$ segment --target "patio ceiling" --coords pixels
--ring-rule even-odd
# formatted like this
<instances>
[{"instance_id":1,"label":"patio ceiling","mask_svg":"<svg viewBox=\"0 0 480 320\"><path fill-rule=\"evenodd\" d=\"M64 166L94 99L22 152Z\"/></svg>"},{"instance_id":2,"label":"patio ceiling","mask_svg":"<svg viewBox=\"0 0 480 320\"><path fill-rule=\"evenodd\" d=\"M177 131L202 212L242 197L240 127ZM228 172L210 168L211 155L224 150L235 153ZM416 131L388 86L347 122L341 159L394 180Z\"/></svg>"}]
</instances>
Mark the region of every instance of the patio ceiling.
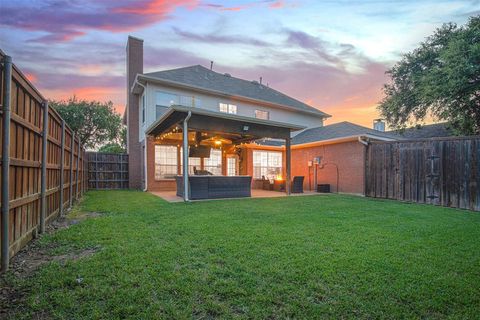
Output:
<instances>
[{"instance_id":1,"label":"patio ceiling","mask_svg":"<svg viewBox=\"0 0 480 320\"><path fill-rule=\"evenodd\" d=\"M146 131L147 134L157 136L170 130L185 119L190 111L192 113L188 123L189 129L197 131L210 132L225 136L232 140L233 143L246 142L261 138L272 138L285 139L290 137L290 132L305 129L305 127L274 121L253 118L201 109L176 105L171 107L168 111L153 123Z\"/></svg>"}]
</instances>

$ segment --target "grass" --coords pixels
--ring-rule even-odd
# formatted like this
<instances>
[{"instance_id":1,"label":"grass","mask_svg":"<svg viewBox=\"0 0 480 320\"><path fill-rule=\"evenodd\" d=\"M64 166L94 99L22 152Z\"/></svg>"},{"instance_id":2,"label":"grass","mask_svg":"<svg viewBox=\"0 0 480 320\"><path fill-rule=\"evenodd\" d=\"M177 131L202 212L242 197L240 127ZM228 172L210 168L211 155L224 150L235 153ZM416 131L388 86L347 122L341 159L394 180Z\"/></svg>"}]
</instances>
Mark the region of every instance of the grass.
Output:
<instances>
[{"instance_id":1,"label":"grass","mask_svg":"<svg viewBox=\"0 0 480 320\"><path fill-rule=\"evenodd\" d=\"M53 318L73 319L228 318L452 318L480 318L480 214L467 211L346 196L316 196L264 199L247 199L189 203L168 203L147 193L128 191L98 192L88 192L80 210L106 213L100 217L89 219L41 239L42 245L56 244L61 252L99 246L100 250L92 256L62 264L53 262L43 267L32 277L24 280L9 278L19 290L25 292L26 299L15 317L28 318L43 312Z\"/></svg>"}]
</instances>

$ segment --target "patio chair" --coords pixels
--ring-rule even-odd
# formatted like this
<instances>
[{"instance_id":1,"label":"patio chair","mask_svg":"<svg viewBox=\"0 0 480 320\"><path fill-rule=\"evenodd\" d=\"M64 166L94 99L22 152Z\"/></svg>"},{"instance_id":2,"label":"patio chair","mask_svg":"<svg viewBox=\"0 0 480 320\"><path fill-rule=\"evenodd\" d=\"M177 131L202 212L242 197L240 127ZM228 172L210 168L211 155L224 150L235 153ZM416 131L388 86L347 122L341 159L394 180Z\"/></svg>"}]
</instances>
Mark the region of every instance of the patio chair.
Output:
<instances>
[{"instance_id":1,"label":"patio chair","mask_svg":"<svg viewBox=\"0 0 480 320\"><path fill-rule=\"evenodd\" d=\"M304 176L296 176L294 177L293 178L291 188L291 193L303 193L303 188Z\"/></svg>"},{"instance_id":2,"label":"patio chair","mask_svg":"<svg viewBox=\"0 0 480 320\"><path fill-rule=\"evenodd\" d=\"M262 189L265 190L273 190L273 185L271 184L269 179L267 179L263 174L262 177Z\"/></svg>"}]
</instances>

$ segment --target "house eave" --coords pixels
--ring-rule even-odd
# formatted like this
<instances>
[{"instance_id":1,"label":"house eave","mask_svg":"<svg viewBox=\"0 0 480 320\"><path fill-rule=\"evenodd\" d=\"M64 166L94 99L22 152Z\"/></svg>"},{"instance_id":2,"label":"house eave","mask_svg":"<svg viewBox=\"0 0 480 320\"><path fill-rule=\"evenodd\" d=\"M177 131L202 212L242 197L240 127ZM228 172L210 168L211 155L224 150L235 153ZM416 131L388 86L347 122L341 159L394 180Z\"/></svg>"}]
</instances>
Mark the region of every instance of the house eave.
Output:
<instances>
[{"instance_id":1,"label":"house eave","mask_svg":"<svg viewBox=\"0 0 480 320\"><path fill-rule=\"evenodd\" d=\"M291 149L298 149L307 148L325 145L335 144L349 142L356 142L360 138L365 138L370 139L376 141L397 141L397 139L390 138L384 137L368 134L361 135L353 135L344 137L322 140L299 144L293 144ZM285 145L279 146L274 146L254 144L246 144L245 147L253 149L278 150L285 150Z\"/></svg>"},{"instance_id":2,"label":"house eave","mask_svg":"<svg viewBox=\"0 0 480 320\"><path fill-rule=\"evenodd\" d=\"M137 82L142 81L155 83L178 88L186 89L194 91L201 93L212 94L218 96L235 99L247 102L278 108L286 110L298 112L315 116L324 119L331 117L331 115L325 113L319 110L317 111L300 110L290 106L278 104L263 100L255 99L239 95L231 95L220 91L207 89L174 81L166 80L153 77L142 74L138 74L134 83L131 89L131 93L137 94L141 93L140 87Z\"/></svg>"}]
</instances>

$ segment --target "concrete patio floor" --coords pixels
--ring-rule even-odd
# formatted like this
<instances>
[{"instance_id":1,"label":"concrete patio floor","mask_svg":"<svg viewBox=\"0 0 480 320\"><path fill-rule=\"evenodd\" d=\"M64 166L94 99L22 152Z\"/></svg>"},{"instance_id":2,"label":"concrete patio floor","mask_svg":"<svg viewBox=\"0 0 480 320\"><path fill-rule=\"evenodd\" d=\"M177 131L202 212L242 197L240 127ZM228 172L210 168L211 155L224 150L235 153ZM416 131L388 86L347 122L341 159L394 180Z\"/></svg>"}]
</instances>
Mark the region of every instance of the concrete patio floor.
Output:
<instances>
[{"instance_id":1,"label":"concrete patio floor","mask_svg":"<svg viewBox=\"0 0 480 320\"><path fill-rule=\"evenodd\" d=\"M269 191L268 190L252 189L251 192L252 195L251 198L264 198L283 197L287 196L285 192ZM183 202L183 198L177 196L175 191L150 191L150 193L163 199L169 202ZM317 193L312 191L306 191L302 193L291 194L291 196L296 196L317 195L321 195L321 193ZM191 200L194 201L200 201L221 200L225 199L204 199L202 200ZM245 199L243 198L227 198L230 199Z\"/></svg>"}]
</instances>

